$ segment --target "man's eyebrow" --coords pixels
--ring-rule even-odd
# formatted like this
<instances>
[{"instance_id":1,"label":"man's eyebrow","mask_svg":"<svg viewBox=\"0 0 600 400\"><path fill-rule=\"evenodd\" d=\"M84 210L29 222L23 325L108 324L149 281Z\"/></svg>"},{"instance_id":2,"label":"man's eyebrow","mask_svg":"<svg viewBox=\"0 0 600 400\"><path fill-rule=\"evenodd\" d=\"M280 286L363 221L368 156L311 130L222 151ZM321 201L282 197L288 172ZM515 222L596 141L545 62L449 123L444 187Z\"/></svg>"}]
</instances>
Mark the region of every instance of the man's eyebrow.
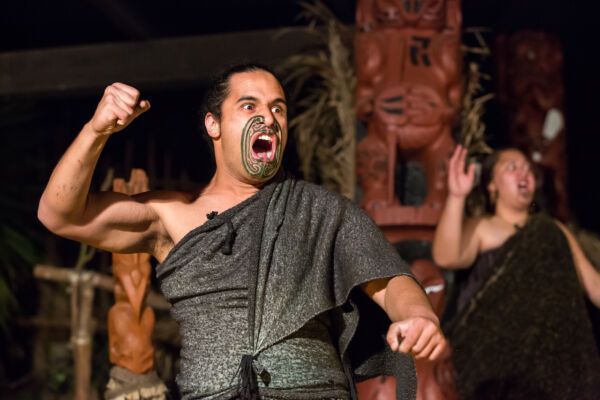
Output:
<instances>
[{"instance_id":1,"label":"man's eyebrow","mask_svg":"<svg viewBox=\"0 0 600 400\"><path fill-rule=\"evenodd\" d=\"M246 101L258 102L258 100L256 97L252 96L242 96L235 102L238 103ZM279 97L272 101L272 104L282 104L286 106L287 106L285 99Z\"/></svg>"},{"instance_id":2,"label":"man's eyebrow","mask_svg":"<svg viewBox=\"0 0 600 400\"><path fill-rule=\"evenodd\" d=\"M242 96L235 102L238 103L245 101L251 101L256 102L257 100L258 99L252 96Z\"/></svg>"},{"instance_id":3,"label":"man's eyebrow","mask_svg":"<svg viewBox=\"0 0 600 400\"><path fill-rule=\"evenodd\" d=\"M277 98L271 103L275 104L280 103L286 106L287 106L287 104L285 100L286 99L281 98Z\"/></svg>"}]
</instances>

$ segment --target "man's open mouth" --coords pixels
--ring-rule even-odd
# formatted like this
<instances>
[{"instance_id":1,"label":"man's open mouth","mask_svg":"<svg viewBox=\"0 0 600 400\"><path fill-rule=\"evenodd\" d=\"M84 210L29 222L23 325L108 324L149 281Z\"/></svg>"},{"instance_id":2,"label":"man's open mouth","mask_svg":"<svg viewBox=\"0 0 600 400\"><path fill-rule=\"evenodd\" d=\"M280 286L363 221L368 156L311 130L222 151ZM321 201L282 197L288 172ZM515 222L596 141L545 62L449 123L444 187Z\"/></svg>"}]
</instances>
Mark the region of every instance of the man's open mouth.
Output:
<instances>
[{"instance_id":1,"label":"man's open mouth","mask_svg":"<svg viewBox=\"0 0 600 400\"><path fill-rule=\"evenodd\" d=\"M251 146L253 158L264 162L270 162L274 161L276 155L276 151L278 138L275 134L270 134L262 132L254 134L251 140L252 146Z\"/></svg>"}]
</instances>

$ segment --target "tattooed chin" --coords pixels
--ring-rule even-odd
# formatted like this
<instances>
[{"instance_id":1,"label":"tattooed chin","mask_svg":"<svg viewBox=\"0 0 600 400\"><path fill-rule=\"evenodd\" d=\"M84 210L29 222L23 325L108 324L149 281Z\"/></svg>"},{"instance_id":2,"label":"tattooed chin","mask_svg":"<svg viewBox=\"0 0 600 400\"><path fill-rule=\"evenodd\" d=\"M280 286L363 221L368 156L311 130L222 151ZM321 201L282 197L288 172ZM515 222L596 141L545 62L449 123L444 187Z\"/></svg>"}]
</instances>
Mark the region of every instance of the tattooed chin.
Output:
<instances>
[{"instance_id":1,"label":"tattooed chin","mask_svg":"<svg viewBox=\"0 0 600 400\"><path fill-rule=\"evenodd\" d=\"M261 115L253 118L247 123L242 136L242 147L244 166L247 171L251 176L259 178L266 178L274 175L279 166L281 155L281 143L280 130L279 126L275 123L275 129L264 124L264 119Z\"/></svg>"}]
</instances>

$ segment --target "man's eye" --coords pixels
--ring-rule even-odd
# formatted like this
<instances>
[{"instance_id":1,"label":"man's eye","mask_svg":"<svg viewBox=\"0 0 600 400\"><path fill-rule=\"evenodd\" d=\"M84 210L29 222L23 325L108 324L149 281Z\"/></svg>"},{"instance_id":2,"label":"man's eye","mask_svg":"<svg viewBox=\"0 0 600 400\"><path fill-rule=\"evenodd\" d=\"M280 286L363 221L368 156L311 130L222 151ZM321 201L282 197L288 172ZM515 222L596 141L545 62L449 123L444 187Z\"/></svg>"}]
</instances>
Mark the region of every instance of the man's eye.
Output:
<instances>
[{"instance_id":1,"label":"man's eye","mask_svg":"<svg viewBox=\"0 0 600 400\"><path fill-rule=\"evenodd\" d=\"M242 107L245 110L254 110L254 105L250 104L243 104Z\"/></svg>"},{"instance_id":2,"label":"man's eye","mask_svg":"<svg viewBox=\"0 0 600 400\"><path fill-rule=\"evenodd\" d=\"M275 106L271 109L273 113L275 113L285 115L286 111L285 108L284 108L280 106Z\"/></svg>"}]
</instances>

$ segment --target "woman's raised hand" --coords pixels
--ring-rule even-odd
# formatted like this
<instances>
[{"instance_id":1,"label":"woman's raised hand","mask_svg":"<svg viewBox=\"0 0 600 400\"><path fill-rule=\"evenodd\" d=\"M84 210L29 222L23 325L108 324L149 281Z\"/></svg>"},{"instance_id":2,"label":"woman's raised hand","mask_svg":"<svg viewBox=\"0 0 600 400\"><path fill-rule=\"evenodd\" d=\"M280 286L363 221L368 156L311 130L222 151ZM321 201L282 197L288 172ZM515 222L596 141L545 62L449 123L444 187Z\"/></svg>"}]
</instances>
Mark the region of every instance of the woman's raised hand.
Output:
<instances>
[{"instance_id":1,"label":"woman's raised hand","mask_svg":"<svg viewBox=\"0 0 600 400\"><path fill-rule=\"evenodd\" d=\"M450 195L458 197L466 197L472 189L474 184L475 168L475 164L471 164L465 173L465 168L467 153L467 149L466 149L460 145L457 145L448 163L448 189Z\"/></svg>"}]
</instances>

